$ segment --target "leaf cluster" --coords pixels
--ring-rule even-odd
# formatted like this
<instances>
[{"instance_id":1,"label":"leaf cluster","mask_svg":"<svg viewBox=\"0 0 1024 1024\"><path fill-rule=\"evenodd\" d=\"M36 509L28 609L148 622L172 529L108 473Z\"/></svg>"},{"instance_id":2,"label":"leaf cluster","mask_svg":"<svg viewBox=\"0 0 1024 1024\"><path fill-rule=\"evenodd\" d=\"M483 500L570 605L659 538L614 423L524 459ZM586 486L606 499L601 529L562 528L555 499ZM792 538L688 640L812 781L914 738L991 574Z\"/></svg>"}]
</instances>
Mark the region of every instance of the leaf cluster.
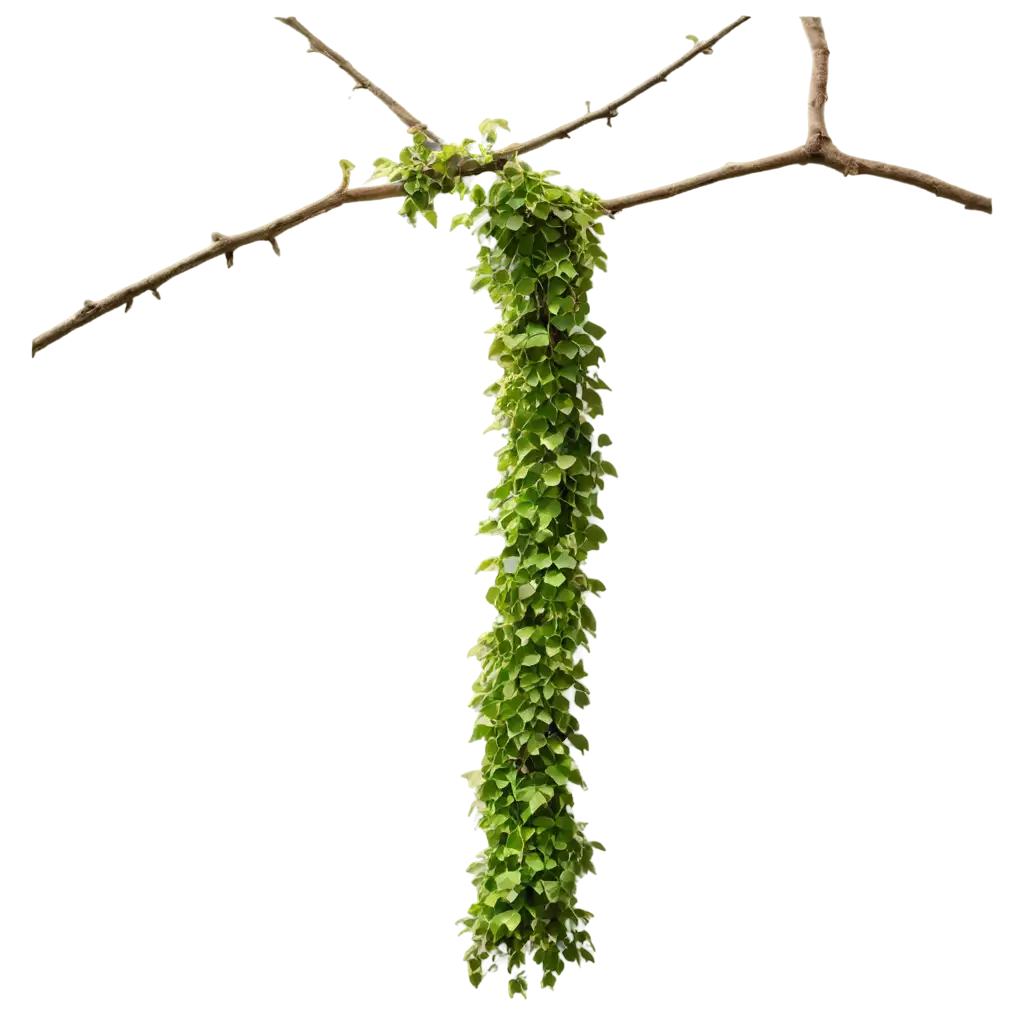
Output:
<instances>
[{"instance_id":1,"label":"leaf cluster","mask_svg":"<svg viewBox=\"0 0 1024 1024\"><path fill-rule=\"evenodd\" d=\"M527 952L543 968L541 987L553 987L566 962L593 961L593 945L587 926L592 915L577 905L576 880L594 870L593 851L604 847L584 836L585 823L575 820L570 784L585 786L575 757L589 748L574 712L591 701L580 650L587 650L597 622L585 596L602 592L605 586L584 571L585 557L606 540L598 499L606 475L617 475L600 450L612 442L603 434L595 440L591 418L603 412L600 391L608 388L595 371L604 354L598 343L605 331L589 320L588 296L595 268L604 270L600 199L592 193L551 184L552 171L538 172L516 159L503 166L490 189L472 188L473 210L456 216L451 226L467 225L482 241L471 287L487 290L501 312L489 353L504 373L485 393L495 399L491 429L504 431L505 443L496 453L501 482L489 492L491 513L478 532L502 535L502 553L484 560L477 570L497 573L487 596L498 614L494 625L469 652L482 663L470 705L478 711L471 739L486 742L481 769L467 774L488 846L470 867L478 896L461 922L474 940L465 957L474 986L503 959L510 974L525 963ZM526 995L526 975L522 971L509 980L509 993Z\"/></svg>"}]
</instances>

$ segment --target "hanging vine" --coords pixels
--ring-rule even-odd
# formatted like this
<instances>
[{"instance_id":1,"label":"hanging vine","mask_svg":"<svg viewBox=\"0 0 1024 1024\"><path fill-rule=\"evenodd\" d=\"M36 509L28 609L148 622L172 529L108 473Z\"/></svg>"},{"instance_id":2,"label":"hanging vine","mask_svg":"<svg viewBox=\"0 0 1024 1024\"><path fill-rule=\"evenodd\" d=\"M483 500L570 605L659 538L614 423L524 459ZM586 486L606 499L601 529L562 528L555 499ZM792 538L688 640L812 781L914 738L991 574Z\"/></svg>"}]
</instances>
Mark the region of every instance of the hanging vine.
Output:
<instances>
[{"instance_id":1,"label":"hanging vine","mask_svg":"<svg viewBox=\"0 0 1024 1024\"><path fill-rule=\"evenodd\" d=\"M577 906L576 882L593 869L593 851L605 847L585 837L585 823L575 820L570 784L585 786L572 752L589 749L573 711L590 703L583 662L576 657L597 629L585 596L605 589L583 569L587 554L606 540L598 500L605 475L617 475L601 451L612 443L604 433L594 440L591 419L603 412L599 391L608 388L596 373L604 330L589 320L588 294L595 268L606 270L598 217L688 192L715 182L792 165L826 165L846 177L873 176L902 182L990 214L992 200L910 168L849 155L837 148L825 126L829 50L819 17L801 19L813 55L805 142L789 150L602 202L594 193L551 184L554 171L537 172L518 158L600 119L610 125L622 106L649 90L749 19L744 15L705 41L696 39L688 52L617 99L520 144L494 150L501 118L480 123L481 139L448 144L293 17L279 19L386 105L407 127L412 139L396 160L377 159L373 176L386 184L350 189L351 161L341 160L342 185L320 199L251 230L232 235L212 232L212 244L95 302L88 299L68 318L32 340L32 354L116 308L131 309L135 298L158 289L182 273L223 255L229 268L241 247L266 241L279 256L279 234L347 203L403 197L400 213L414 226L420 215L436 228L435 196L451 192L473 199L473 208L451 222L471 229L482 242L471 288L486 289L502 313L488 354L502 367L502 377L485 392L495 400L491 430L504 431L504 444L496 453L501 480L489 493L491 513L478 532L502 536L503 550L478 566L497 573L487 595L498 617L469 653L482 664L470 704L478 713L470 741L485 740L481 768L466 773L488 845L470 866L477 897L460 923L473 939L465 957L473 986L505 962L509 975L525 965L527 953L543 968L542 987L553 987L567 962L593 961L589 912ZM488 171L497 177L489 191L463 178ZM509 979L509 995L527 994L524 970Z\"/></svg>"},{"instance_id":2,"label":"hanging vine","mask_svg":"<svg viewBox=\"0 0 1024 1024\"><path fill-rule=\"evenodd\" d=\"M486 288L502 312L489 353L504 373L485 393L495 398L493 430L505 431L505 443L496 453L501 482L488 493L492 515L481 523L479 533L503 536L503 551L483 561L477 571L496 570L496 580L486 595L498 614L494 625L469 652L482 662L470 706L479 710L471 740L485 740L482 768L466 773L489 845L470 866L477 897L460 923L473 937L465 958L474 987L503 960L509 973L524 965L528 951L543 969L542 986L553 987L566 962L593 961L588 912L577 905L576 888L579 877L594 870L592 850L605 848L584 836L585 823L575 821L570 784L585 785L571 750L588 750L568 695L579 709L590 703L583 664L575 655L597 628L584 596L605 589L582 570L586 555L606 540L597 498L605 475L616 473L599 449L612 443L603 433L594 442L591 418L603 412L599 391L608 387L593 370L605 355L597 342L606 332L587 318L594 267L606 270L597 218L605 212L596 194L551 184L554 171L537 172L516 157L499 168L489 192L477 183L472 189L473 210L454 216L451 228L465 224L483 241L472 289ZM438 145L418 131L396 161L377 159L375 176L403 181L407 197L399 212L414 224L420 213L436 228L435 196L445 191L468 192L459 174L464 160L489 161L502 119L481 122L482 143ZM509 980L509 995L526 994L527 976L522 970Z\"/></svg>"}]
</instances>

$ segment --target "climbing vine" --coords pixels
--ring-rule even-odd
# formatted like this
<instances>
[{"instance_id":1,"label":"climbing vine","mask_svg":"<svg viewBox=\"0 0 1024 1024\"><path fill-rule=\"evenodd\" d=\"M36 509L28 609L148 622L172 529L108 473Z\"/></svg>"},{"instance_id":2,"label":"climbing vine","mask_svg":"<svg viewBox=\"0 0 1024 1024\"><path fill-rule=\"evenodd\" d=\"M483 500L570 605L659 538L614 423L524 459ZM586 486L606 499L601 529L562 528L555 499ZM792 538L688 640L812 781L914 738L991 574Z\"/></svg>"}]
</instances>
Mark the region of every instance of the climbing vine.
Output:
<instances>
[{"instance_id":1,"label":"climbing vine","mask_svg":"<svg viewBox=\"0 0 1024 1024\"><path fill-rule=\"evenodd\" d=\"M488 162L501 120L484 120L481 144L437 145L418 132L397 161L377 160L375 176L403 181L407 197L400 211L413 225L419 213L436 227L435 196L445 191L472 195L473 210L454 216L452 228L465 224L482 240L471 288L487 290L502 312L489 353L504 373L485 393L495 399L492 430L504 431L505 442L496 453L501 482L489 492L491 514L478 531L503 537L503 551L482 561L477 571L494 570L497 578L486 594L498 614L493 626L469 652L482 663L470 705L479 711L471 739L486 741L481 768L467 773L488 845L470 866L477 897L460 923L473 939L465 957L473 986L504 961L509 974L524 965L528 951L543 970L541 987L553 987L566 962L593 961L593 945L587 926L592 915L577 905L576 881L593 868L593 851L605 847L585 837L585 823L575 820L569 783L585 786L573 753L589 749L573 711L590 703L583 662L575 658L597 626L584 595L604 591L604 585L584 572L584 558L605 540L598 499L605 475L617 475L600 450L611 443L606 434L594 439L591 418L603 412L599 391L608 387L594 371L605 355L597 343L606 332L590 321L588 299L594 268L606 269L597 219L604 211L596 194L550 183L554 171L537 172L515 157L499 168L489 192L477 183L470 191L459 176L465 161ZM522 969L509 979L509 995L526 994L527 977Z\"/></svg>"}]
</instances>

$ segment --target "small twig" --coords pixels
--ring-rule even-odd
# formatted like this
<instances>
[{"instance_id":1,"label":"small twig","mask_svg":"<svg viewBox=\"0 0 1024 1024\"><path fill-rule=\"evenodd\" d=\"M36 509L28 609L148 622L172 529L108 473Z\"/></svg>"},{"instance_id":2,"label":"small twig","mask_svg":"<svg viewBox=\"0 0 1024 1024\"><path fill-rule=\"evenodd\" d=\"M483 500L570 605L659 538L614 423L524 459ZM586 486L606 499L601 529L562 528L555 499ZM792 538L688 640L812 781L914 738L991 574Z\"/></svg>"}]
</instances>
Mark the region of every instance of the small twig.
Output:
<instances>
[{"instance_id":1,"label":"small twig","mask_svg":"<svg viewBox=\"0 0 1024 1024\"><path fill-rule=\"evenodd\" d=\"M396 116L406 124L408 128L421 131L434 142L443 144L443 140L399 103L360 72L347 60L316 37L294 17L277 17L276 19L287 25L304 36L310 43L310 52L320 53L333 61L356 81L356 89L366 89L388 106Z\"/></svg>"},{"instance_id":2,"label":"small twig","mask_svg":"<svg viewBox=\"0 0 1024 1024\"><path fill-rule=\"evenodd\" d=\"M667 79L668 75L686 64L747 20L750 16L742 16L707 40L696 43L685 55L616 100L594 110L588 109L588 113L524 143L517 143L494 152L495 164L499 166L516 153L521 155L537 149L556 139L568 137L569 133L593 121L608 119L616 115L618 108Z\"/></svg>"}]
</instances>

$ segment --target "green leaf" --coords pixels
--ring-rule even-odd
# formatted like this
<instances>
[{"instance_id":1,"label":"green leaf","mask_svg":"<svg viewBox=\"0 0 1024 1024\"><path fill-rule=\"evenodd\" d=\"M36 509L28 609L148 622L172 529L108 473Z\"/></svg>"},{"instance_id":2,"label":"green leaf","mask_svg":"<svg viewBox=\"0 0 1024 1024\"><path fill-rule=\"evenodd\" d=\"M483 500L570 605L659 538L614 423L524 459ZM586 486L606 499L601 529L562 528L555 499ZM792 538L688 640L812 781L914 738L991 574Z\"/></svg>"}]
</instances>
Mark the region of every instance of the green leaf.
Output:
<instances>
[{"instance_id":1,"label":"green leaf","mask_svg":"<svg viewBox=\"0 0 1024 1024\"><path fill-rule=\"evenodd\" d=\"M546 804L548 800L544 793L536 789L529 799L529 813L531 815ZM531 856L536 857L536 855L527 855L526 859L529 864Z\"/></svg>"},{"instance_id":2,"label":"green leaf","mask_svg":"<svg viewBox=\"0 0 1024 1024\"><path fill-rule=\"evenodd\" d=\"M612 442L607 434L603 433L599 435L598 441L598 445L602 447L612 446Z\"/></svg>"},{"instance_id":3,"label":"green leaf","mask_svg":"<svg viewBox=\"0 0 1024 1024\"><path fill-rule=\"evenodd\" d=\"M524 218L519 214L514 214L506 218L505 227L512 231L516 231L524 224Z\"/></svg>"},{"instance_id":4,"label":"green leaf","mask_svg":"<svg viewBox=\"0 0 1024 1024\"><path fill-rule=\"evenodd\" d=\"M517 928L521 920L520 912L514 910L510 910L497 914L491 919L489 927L492 932L497 933L500 928L504 925L511 932Z\"/></svg>"},{"instance_id":5,"label":"green leaf","mask_svg":"<svg viewBox=\"0 0 1024 1024\"><path fill-rule=\"evenodd\" d=\"M556 462L560 469L567 469L574 465L577 461L576 457L568 454L561 454L556 457Z\"/></svg>"},{"instance_id":6,"label":"green leaf","mask_svg":"<svg viewBox=\"0 0 1024 1024\"><path fill-rule=\"evenodd\" d=\"M521 873L518 869L501 873L496 876L495 882L499 890L508 890L516 887L521 884Z\"/></svg>"}]
</instances>

